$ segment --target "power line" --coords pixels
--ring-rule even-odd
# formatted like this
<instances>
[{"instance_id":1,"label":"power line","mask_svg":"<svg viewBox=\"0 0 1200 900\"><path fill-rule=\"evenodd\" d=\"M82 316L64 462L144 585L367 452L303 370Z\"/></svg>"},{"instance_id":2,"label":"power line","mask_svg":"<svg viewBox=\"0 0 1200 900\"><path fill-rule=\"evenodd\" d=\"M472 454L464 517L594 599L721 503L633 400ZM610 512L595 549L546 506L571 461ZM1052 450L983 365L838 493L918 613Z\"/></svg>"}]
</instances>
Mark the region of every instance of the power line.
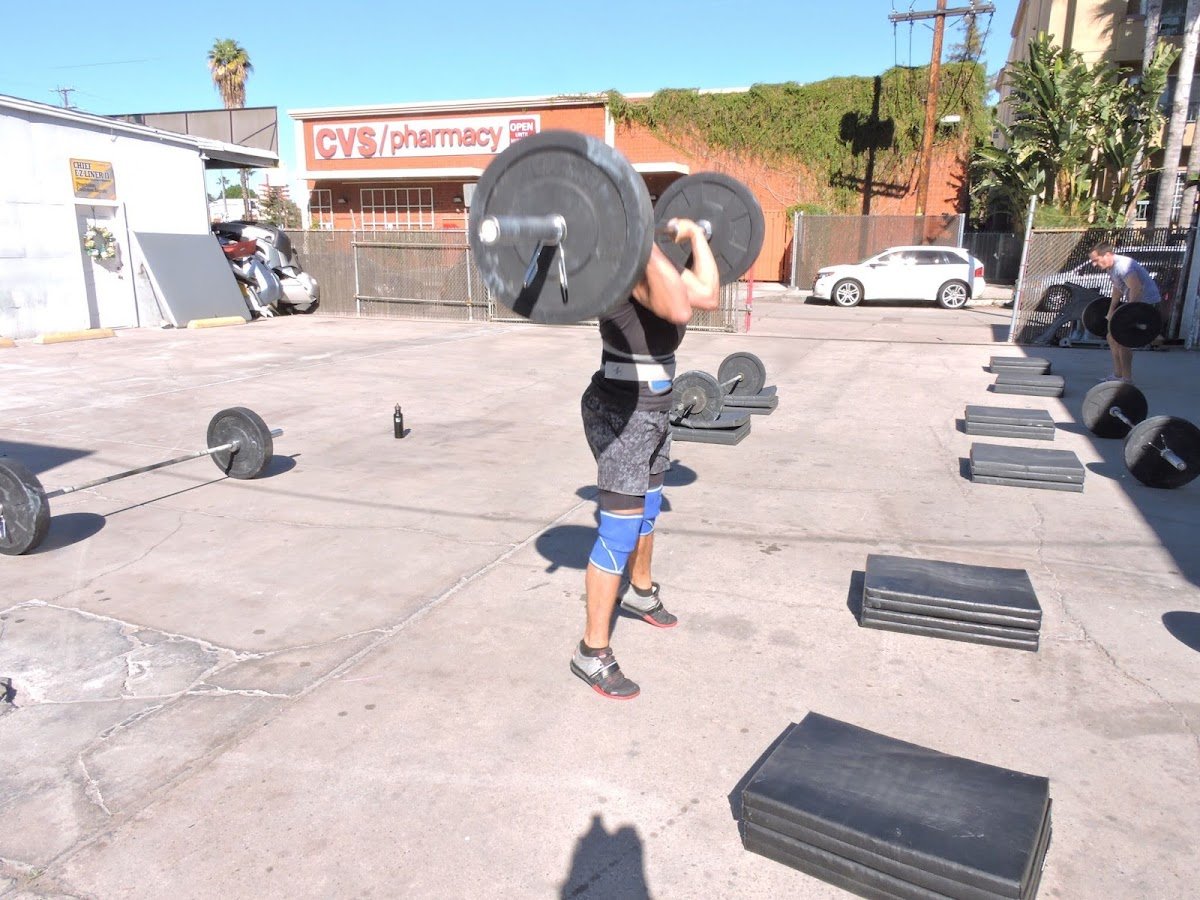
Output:
<instances>
[{"instance_id":1,"label":"power line","mask_svg":"<svg viewBox=\"0 0 1200 900\"><path fill-rule=\"evenodd\" d=\"M918 20L934 18L934 33L933 48L930 66L929 87L926 98L926 109L917 192L917 215L924 215L928 204L929 183L938 96L943 37L946 18L952 16L957 17L994 12L994 5L971 0L971 6L948 9L946 0L937 0L937 9L929 11L910 11L906 13L891 13L888 19L894 23L907 20L911 24Z\"/></svg>"}]
</instances>

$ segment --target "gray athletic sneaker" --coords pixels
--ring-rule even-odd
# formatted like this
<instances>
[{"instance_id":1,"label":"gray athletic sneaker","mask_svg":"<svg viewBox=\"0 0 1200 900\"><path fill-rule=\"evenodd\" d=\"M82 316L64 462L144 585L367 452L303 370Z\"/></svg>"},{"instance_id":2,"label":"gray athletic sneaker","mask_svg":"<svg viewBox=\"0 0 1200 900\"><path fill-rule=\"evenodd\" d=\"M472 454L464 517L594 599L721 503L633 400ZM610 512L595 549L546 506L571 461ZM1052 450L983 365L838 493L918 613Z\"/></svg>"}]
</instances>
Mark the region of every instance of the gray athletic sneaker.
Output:
<instances>
[{"instance_id":1,"label":"gray athletic sneaker","mask_svg":"<svg viewBox=\"0 0 1200 900\"><path fill-rule=\"evenodd\" d=\"M620 603L621 608L657 627L664 628L673 627L679 623L677 617L666 611L659 597L659 586L658 582L653 582L651 597L641 597L632 584Z\"/></svg>"},{"instance_id":2,"label":"gray athletic sneaker","mask_svg":"<svg viewBox=\"0 0 1200 900\"><path fill-rule=\"evenodd\" d=\"M571 671L585 681L598 693L611 699L626 700L632 699L640 693L638 685L625 677L621 671L611 648L607 647L600 651L598 656L591 656L583 653L581 644L576 648L570 664Z\"/></svg>"}]
</instances>

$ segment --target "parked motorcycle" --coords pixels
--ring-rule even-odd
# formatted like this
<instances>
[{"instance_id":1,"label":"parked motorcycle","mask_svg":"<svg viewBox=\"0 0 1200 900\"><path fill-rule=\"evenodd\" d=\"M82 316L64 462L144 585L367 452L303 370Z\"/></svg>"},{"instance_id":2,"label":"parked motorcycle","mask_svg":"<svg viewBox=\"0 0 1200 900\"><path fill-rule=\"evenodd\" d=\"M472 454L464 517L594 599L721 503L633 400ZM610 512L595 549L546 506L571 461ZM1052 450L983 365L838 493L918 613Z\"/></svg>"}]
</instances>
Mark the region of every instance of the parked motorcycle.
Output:
<instances>
[{"instance_id":1,"label":"parked motorcycle","mask_svg":"<svg viewBox=\"0 0 1200 900\"><path fill-rule=\"evenodd\" d=\"M245 242L254 241L255 247L249 254L236 257L226 250L236 277L243 286L252 310L264 315L313 312L319 307L320 293L318 281L301 267L287 235L275 225L241 221L213 223L211 229L224 248L241 244L243 248L233 252L244 253Z\"/></svg>"}]
</instances>

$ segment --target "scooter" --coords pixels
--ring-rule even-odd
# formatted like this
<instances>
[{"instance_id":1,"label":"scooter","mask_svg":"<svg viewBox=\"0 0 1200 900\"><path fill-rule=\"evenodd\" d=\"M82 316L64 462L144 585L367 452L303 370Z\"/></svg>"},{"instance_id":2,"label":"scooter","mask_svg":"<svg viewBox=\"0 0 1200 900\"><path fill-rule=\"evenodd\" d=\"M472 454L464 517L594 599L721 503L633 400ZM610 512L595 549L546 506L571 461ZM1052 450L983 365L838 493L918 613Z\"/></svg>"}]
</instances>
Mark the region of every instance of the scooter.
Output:
<instances>
[{"instance_id":1,"label":"scooter","mask_svg":"<svg viewBox=\"0 0 1200 900\"><path fill-rule=\"evenodd\" d=\"M217 234L216 237L228 261L237 284L253 317L273 317L284 294L280 280L259 256L256 239L235 240L226 234Z\"/></svg>"},{"instance_id":2,"label":"scooter","mask_svg":"<svg viewBox=\"0 0 1200 900\"><path fill-rule=\"evenodd\" d=\"M287 235L275 225L242 221L213 223L212 229L222 243L241 242L252 239L256 244L254 259L263 265L278 283L280 296L272 300L261 293L258 299L278 313L312 313L318 308L320 297L319 285L316 279L302 269ZM255 271L251 277L261 283L261 273ZM272 295L275 291L268 287L266 293ZM256 269L252 264L246 268Z\"/></svg>"}]
</instances>

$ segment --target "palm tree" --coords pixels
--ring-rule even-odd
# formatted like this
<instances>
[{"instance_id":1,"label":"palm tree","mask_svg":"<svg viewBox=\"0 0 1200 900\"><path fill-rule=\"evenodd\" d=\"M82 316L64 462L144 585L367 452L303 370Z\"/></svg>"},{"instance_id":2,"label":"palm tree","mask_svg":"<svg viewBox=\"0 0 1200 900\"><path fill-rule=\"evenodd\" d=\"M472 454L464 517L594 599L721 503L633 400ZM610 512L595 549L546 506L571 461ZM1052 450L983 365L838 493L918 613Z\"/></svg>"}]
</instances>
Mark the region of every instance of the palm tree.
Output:
<instances>
[{"instance_id":1,"label":"palm tree","mask_svg":"<svg viewBox=\"0 0 1200 900\"><path fill-rule=\"evenodd\" d=\"M231 109L245 107L245 83L254 70L247 51L233 39L217 39L208 53L208 66L215 89L220 93L225 107ZM249 213L249 172L245 169L240 169L240 176L245 213Z\"/></svg>"},{"instance_id":2,"label":"palm tree","mask_svg":"<svg viewBox=\"0 0 1200 900\"><path fill-rule=\"evenodd\" d=\"M1200 0L1187 0L1182 52L1179 59L1175 90L1171 109L1158 192L1150 223L1151 227L1160 228L1170 227L1175 195L1176 176L1182 151L1198 44L1200 40Z\"/></svg>"}]
</instances>

